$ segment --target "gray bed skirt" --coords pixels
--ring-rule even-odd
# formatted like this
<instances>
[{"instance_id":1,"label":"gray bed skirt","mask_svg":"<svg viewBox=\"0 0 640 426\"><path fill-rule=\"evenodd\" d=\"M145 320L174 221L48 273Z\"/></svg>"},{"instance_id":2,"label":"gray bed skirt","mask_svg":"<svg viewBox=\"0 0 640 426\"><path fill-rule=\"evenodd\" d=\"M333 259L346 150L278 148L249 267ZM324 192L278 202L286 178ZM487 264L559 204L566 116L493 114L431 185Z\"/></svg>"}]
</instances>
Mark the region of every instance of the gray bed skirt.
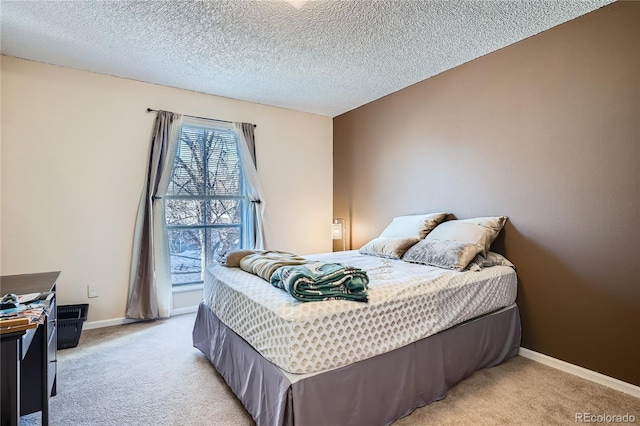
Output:
<instances>
[{"instance_id":1,"label":"gray bed skirt","mask_svg":"<svg viewBox=\"0 0 640 426\"><path fill-rule=\"evenodd\" d=\"M307 426L334 425L387 425L421 407L444 398L448 389L475 371L497 365L517 354L521 338L519 311L515 304L495 312L467 322L395 350L339 368L312 375L295 375L286 373L264 358L239 336L218 319L203 301L199 307L193 331L193 343L211 362L243 404L259 426L292 425Z\"/></svg>"}]
</instances>

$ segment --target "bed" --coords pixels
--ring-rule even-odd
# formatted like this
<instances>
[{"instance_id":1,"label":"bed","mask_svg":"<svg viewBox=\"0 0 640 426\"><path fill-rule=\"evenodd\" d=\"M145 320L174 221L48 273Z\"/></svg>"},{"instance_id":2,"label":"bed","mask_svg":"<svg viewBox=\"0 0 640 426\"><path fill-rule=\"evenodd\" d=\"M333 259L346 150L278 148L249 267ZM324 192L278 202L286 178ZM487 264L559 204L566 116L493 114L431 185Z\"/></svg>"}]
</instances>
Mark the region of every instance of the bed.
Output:
<instances>
[{"instance_id":1,"label":"bed","mask_svg":"<svg viewBox=\"0 0 640 426\"><path fill-rule=\"evenodd\" d=\"M420 407L445 397L448 389L477 370L496 365L516 355L520 344L520 318L515 302L517 282L515 270L508 266L493 266L474 271L457 271L360 254L357 250L308 256L310 260L342 263L364 269L370 278L368 303L338 300L304 303L295 300L289 294L242 270L215 265L207 269L204 299L199 306L193 332L193 344L208 358L259 425L387 425Z\"/></svg>"}]
</instances>

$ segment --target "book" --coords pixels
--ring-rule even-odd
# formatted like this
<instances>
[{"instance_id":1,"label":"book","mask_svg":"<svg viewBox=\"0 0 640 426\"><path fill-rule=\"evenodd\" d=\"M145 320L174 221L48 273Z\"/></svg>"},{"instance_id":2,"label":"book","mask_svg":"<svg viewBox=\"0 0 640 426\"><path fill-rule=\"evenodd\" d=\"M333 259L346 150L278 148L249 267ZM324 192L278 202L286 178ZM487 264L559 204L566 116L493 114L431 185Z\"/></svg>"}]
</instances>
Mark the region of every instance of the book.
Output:
<instances>
[{"instance_id":1,"label":"book","mask_svg":"<svg viewBox=\"0 0 640 426\"><path fill-rule=\"evenodd\" d=\"M38 320L28 316L19 316L21 317L5 318L0 319L0 334L6 334L24 331L37 327L39 322Z\"/></svg>"},{"instance_id":2,"label":"book","mask_svg":"<svg viewBox=\"0 0 640 426\"><path fill-rule=\"evenodd\" d=\"M28 324L30 322L29 318L25 317L14 317L12 318L8 318L0 319L0 327L9 327Z\"/></svg>"}]
</instances>

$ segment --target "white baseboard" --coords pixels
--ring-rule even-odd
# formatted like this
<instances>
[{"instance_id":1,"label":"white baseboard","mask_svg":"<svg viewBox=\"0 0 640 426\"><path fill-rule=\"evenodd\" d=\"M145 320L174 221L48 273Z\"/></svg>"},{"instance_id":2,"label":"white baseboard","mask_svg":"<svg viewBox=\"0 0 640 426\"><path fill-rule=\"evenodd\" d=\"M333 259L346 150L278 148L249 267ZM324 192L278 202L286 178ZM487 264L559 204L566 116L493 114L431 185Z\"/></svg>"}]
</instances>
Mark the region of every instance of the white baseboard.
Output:
<instances>
[{"instance_id":1,"label":"white baseboard","mask_svg":"<svg viewBox=\"0 0 640 426\"><path fill-rule=\"evenodd\" d=\"M124 317L120 317L122 318L117 318L97 321L85 322L82 329L93 329L106 327L125 324L130 323L138 321L133 319L128 319Z\"/></svg>"},{"instance_id":2,"label":"white baseboard","mask_svg":"<svg viewBox=\"0 0 640 426\"><path fill-rule=\"evenodd\" d=\"M197 304L196 306L192 306L175 309L172 309L171 314L172 317L178 315L193 313L197 312L198 308Z\"/></svg>"},{"instance_id":3,"label":"white baseboard","mask_svg":"<svg viewBox=\"0 0 640 426\"><path fill-rule=\"evenodd\" d=\"M521 347L519 350L519 355L532 360L588 380L636 397L640 399L640 387L634 385L611 377L549 356Z\"/></svg>"},{"instance_id":4,"label":"white baseboard","mask_svg":"<svg viewBox=\"0 0 640 426\"><path fill-rule=\"evenodd\" d=\"M123 317L111 319L98 321L85 322L82 328L86 330L126 324L136 322L141 320L131 319ZM182 308L171 310L171 316L193 313L197 312L198 306L191 306Z\"/></svg>"}]
</instances>

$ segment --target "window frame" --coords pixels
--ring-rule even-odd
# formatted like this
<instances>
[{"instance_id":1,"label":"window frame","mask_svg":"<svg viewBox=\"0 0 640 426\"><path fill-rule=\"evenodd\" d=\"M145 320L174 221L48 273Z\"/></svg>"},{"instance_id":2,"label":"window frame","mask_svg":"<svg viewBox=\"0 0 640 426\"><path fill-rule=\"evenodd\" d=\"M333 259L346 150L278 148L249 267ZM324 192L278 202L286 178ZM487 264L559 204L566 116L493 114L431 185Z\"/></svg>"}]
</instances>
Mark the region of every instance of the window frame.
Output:
<instances>
[{"instance_id":1,"label":"window frame","mask_svg":"<svg viewBox=\"0 0 640 426\"><path fill-rule=\"evenodd\" d=\"M238 228L239 242L238 248L244 247L246 243L244 240L247 216L248 196L243 169L237 132L230 123L214 120L183 116L182 122L178 131L178 136L176 158L178 157L183 133L183 128L188 127L201 129L226 130L234 134L236 145L236 155L240 171L239 182L241 195L164 195L166 210L166 201L174 200L199 201L206 203L213 201L232 200L238 200L240 212L240 223L234 224L207 224L209 208L203 209L203 223L192 225L171 225L167 223L167 216L165 212L165 226L167 231L168 247L171 247L169 233L173 230L204 230L205 237L200 241L201 247L200 259L202 263L207 251L206 245L210 243L206 235L206 229ZM201 265L201 280L174 283L174 273L171 269L171 285L174 290L186 287L202 285L204 281L204 269L207 265ZM203 184L206 188L209 172L208 167L203 170L204 180ZM174 175L176 160L174 160L169 181L170 185ZM207 144L203 144L203 154L206 158ZM170 252L170 258L174 255Z\"/></svg>"}]
</instances>

